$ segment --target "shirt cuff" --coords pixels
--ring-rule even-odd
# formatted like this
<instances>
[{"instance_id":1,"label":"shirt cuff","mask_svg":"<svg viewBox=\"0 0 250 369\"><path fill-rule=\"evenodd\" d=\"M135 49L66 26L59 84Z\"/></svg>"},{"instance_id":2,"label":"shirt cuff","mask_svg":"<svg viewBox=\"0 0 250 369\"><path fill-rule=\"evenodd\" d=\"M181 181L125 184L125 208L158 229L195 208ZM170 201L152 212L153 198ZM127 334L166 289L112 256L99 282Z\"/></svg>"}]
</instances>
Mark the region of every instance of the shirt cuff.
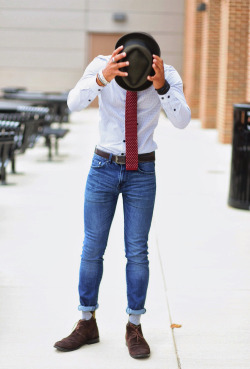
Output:
<instances>
[{"instance_id":1,"label":"shirt cuff","mask_svg":"<svg viewBox=\"0 0 250 369\"><path fill-rule=\"evenodd\" d=\"M96 94L96 95L100 93L105 86L102 86L98 85L97 81L96 83L96 75L95 77L90 85L90 90L91 88L92 92Z\"/></svg>"},{"instance_id":2,"label":"shirt cuff","mask_svg":"<svg viewBox=\"0 0 250 369\"><path fill-rule=\"evenodd\" d=\"M98 95L99 95L104 87L105 86L99 86L96 81L96 76L94 76L86 82L86 80L85 80L78 82L77 86L78 90L79 88L80 94L84 94L85 98L87 98L88 102L88 104L92 102L96 97Z\"/></svg>"},{"instance_id":3,"label":"shirt cuff","mask_svg":"<svg viewBox=\"0 0 250 369\"><path fill-rule=\"evenodd\" d=\"M170 86L166 79L165 78L165 82L163 87L159 89L156 89L156 90L159 95L163 95L167 93L170 88Z\"/></svg>"},{"instance_id":4,"label":"shirt cuff","mask_svg":"<svg viewBox=\"0 0 250 369\"><path fill-rule=\"evenodd\" d=\"M178 101L175 97L173 92L171 89L171 85L169 89L164 95L158 95L162 106L164 109L165 110L171 111L173 114L177 114L178 110Z\"/></svg>"},{"instance_id":5,"label":"shirt cuff","mask_svg":"<svg viewBox=\"0 0 250 369\"><path fill-rule=\"evenodd\" d=\"M90 90L92 95L93 93L95 96L100 93L105 86L99 86L96 81L96 76L94 76L88 81L90 82L86 83L86 80L80 81L78 83L78 87L80 90L81 91L86 90Z\"/></svg>"}]
</instances>

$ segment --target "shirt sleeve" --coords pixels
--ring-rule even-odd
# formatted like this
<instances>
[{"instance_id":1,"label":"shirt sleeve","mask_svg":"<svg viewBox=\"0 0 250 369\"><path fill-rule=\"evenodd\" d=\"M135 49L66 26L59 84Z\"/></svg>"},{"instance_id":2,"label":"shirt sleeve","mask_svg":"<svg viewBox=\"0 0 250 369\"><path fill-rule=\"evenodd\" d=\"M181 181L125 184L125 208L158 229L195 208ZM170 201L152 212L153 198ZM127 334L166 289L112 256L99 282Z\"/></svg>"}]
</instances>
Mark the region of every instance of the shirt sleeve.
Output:
<instances>
[{"instance_id":1,"label":"shirt sleeve","mask_svg":"<svg viewBox=\"0 0 250 369\"><path fill-rule=\"evenodd\" d=\"M183 91L183 86L181 78L177 71L171 66L164 65L165 80L166 79L170 86L170 87L167 93L163 95L158 95L162 106L168 118L172 123L176 127L181 129L186 127L189 123L191 119L191 112L189 107L187 104Z\"/></svg>"},{"instance_id":2,"label":"shirt sleeve","mask_svg":"<svg viewBox=\"0 0 250 369\"><path fill-rule=\"evenodd\" d=\"M68 106L71 111L79 111L87 107L95 98L99 94L100 94L104 86L99 86L96 81L96 77L98 72L106 66L107 61L107 57L99 55L89 64L80 80L78 81L76 85L69 93L67 101Z\"/></svg>"}]
</instances>

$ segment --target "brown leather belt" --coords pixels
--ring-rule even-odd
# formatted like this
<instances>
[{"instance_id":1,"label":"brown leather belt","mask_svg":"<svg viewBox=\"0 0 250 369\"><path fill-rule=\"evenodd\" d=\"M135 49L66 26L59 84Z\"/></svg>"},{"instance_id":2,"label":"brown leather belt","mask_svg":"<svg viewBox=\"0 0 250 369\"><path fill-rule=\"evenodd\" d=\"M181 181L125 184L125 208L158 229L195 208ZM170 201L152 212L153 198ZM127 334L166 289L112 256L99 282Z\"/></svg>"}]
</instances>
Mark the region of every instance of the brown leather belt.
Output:
<instances>
[{"instance_id":1,"label":"brown leather belt","mask_svg":"<svg viewBox=\"0 0 250 369\"><path fill-rule=\"evenodd\" d=\"M149 152L151 153L139 154L138 157L138 162L148 162L155 161L155 152ZM125 164L126 162L126 157L125 155L121 156L115 155L112 154L111 161L112 161L118 164ZM100 150L97 148L95 148L95 152L96 154L105 158L108 159L110 158L110 153L105 152Z\"/></svg>"}]
</instances>

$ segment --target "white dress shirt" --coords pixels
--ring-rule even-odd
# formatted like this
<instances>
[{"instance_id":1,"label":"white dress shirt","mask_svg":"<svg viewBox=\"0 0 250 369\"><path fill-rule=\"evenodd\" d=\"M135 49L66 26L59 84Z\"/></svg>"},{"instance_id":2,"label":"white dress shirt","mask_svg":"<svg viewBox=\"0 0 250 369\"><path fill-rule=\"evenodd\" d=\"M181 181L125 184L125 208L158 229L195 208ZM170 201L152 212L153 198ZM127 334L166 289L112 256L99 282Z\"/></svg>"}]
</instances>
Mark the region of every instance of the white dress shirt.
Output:
<instances>
[{"instance_id":1,"label":"white dress shirt","mask_svg":"<svg viewBox=\"0 0 250 369\"><path fill-rule=\"evenodd\" d=\"M99 71L104 69L111 56L98 55L87 67L82 77L68 95L68 106L71 111L79 111L88 106L95 98L98 94L99 104L99 128L100 138L97 147L101 150L118 155L122 155L126 154L125 133L125 110L126 90L120 87L114 79L106 86L102 87L97 84L96 77ZM137 106L138 132L138 154L153 152L158 147L153 138L154 131L158 123L161 107L163 108L168 118L176 128L185 128L191 120L191 113L184 96L182 81L178 73L172 66L164 64L164 68L165 78L171 87L165 95L159 95L152 85L145 90L137 92L138 99Z\"/></svg>"}]
</instances>

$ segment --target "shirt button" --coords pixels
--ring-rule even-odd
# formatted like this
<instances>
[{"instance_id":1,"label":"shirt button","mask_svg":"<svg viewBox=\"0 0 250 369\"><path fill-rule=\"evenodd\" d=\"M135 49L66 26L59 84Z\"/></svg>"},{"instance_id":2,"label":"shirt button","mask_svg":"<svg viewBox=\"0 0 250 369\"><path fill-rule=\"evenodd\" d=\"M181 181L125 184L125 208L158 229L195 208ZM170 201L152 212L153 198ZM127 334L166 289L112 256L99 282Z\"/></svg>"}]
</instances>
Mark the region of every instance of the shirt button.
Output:
<instances>
[{"instance_id":1,"label":"shirt button","mask_svg":"<svg viewBox=\"0 0 250 369\"><path fill-rule=\"evenodd\" d=\"M98 89L98 91L101 91L101 89Z\"/></svg>"},{"instance_id":2,"label":"shirt button","mask_svg":"<svg viewBox=\"0 0 250 369\"><path fill-rule=\"evenodd\" d=\"M121 153L121 155L124 155L124 153Z\"/></svg>"},{"instance_id":3,"label":"shirt button","mask_svg":"<svg viewBox=\"0 0 250 369\"><path fill-rule=\"evenodd\" d=\"M91 102L90 98L88 101Z\"/></svg>"},{"instance_id":4,"label":"shirt button","mask_svg":"<svg viewBox=\"0 0 250 369\"><path fill-rule=\"evenodd\" d=\"M164 100L164 97L163 97L160 99Z\"/></svg>"},{"instance_id":5,"label":"shirt button","mask_svg":"<svg viewBox=\"0 0 250 369\"><path fill-rule=\"evenodd\" d=\"M169 94L168 97L169 98L170 98Z\"/></svg>"},{"instance_id":6,"label":"shirt button","mask_svg":"<svg viewBox=\"0 0 250 369\"><path fill-rule=\"evenodd\" d=\"M176 111L176 109L173 110Z\"/></svg>"},{"instance_id":7,"label":"shirt button","mask_svg":"<svg viewBox=\"0 0 250 369\"><path fill-rule=\"evenodd\" d=\"M123 140L124 143L127 141Z\"/></svg>"}]
</instances>

